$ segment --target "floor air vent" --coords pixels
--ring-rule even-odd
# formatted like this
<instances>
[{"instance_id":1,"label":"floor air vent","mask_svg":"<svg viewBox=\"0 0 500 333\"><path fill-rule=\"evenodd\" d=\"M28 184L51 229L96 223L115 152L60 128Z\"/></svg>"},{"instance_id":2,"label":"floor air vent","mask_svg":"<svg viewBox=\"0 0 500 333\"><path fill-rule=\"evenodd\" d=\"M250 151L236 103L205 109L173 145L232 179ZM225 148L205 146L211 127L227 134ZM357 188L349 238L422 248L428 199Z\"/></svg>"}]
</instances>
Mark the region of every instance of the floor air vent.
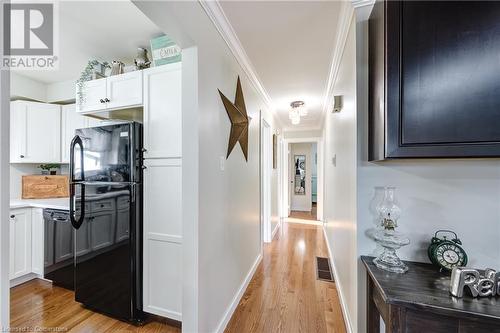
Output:
<instances>
[{"instance_id":1,"label":"floor air vent","mask_svg":"<svg viewBox=\"0 0 500 333\"><path fill-rule=\"evenodd\" d=\"M316 265L317 271L317 279L325 281L334 282L330 264L329 259L325 257L316 257L317 261L317 267Z\"/></svg>"}]
</instances>

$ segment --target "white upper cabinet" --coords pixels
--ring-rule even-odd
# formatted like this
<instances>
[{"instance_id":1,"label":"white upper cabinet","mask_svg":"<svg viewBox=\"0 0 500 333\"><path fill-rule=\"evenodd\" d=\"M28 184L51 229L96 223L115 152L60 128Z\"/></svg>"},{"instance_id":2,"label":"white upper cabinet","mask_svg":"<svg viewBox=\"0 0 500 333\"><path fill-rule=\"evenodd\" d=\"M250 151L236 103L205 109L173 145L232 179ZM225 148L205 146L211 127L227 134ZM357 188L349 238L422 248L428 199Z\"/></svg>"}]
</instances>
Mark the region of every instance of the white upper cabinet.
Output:
<instances>
[{"instance_id":1,"label":"white upper cabinet","mask_svg":"<svg viewBox=\"0 0 500 333\"><path fill-rule=\"evenodd\" d=\"M142 105L143 101L142 78L142 71L136 71L119 75L111 76L107 78L107 108L112 109L129 107Z\"/></svg>"},{"instance_id":2,"label":"white upper cabinet","mask_svg":"<svg viewBox=\"0 0 500 333\"><path fill-rule=\"evenodd\" d=\"M181 139L182 129L182 111L181 107L182 91L182 82L181 63L170 64L143 70L144 80L144 146L145 150L144 155L145 158L180 158L182 155L182 143Z\"/></svg>"},{"instance_id":3,"label":"white upper cabinet","mask_svg":"<svg viewBox=\"0 0 500 333\"><path fill-rule=\"evenodd\" d=\"M141 106L143 102L142 77L142 71L136 71L96 80L92 80L85 83L82 90L83 94L83 103L79 106L78 85L76 94L77 106L77 112L86 113L91 113L114 109L127 108Z\"/></svg>"},{"instance_id":4,"label":"white upper cabinet","mask_svg":"<svg viewBox=\"0 0 500 333\"><path fill-rule=\"evenodd\" d=\"M70 145L73 138L75 134L75 130L80 128L84 128L98 126L101 120L86 116L76 112L76 104L70 104L68 105L62 105L61 110L61 163L69 163L70 157Z\"/></svg>"},{"instance_id":5,"label":"white upper cabinet","mask_svg":"<svg viewBox=\"0 0 500 333\"><path fill-rule=\"evenodd\" d=\"M10 159L11 163L58 163L61 159L61 110L59 105L21 101L16 101L11 103L11 146Z\"/></svg>"},{"instance_id":6,"label":"white upper cabinet","mask_svg":"<svg viewBox=\"0 0 500 333\"><path fill-rule=\"evenodd\" d=\"M62 131L61 135L62 139L61 146L61 163L69 163L70 155L70 144L75 134L75 130L79 128L85 128L87 122L85 117L77 113L75 108L75 104L68 105L63 105L61 110L62 114L62 125L61 129Z\"/></svg>"},{"instance_id":7,"label":"white upper cabinet","mask_svg":"<svg viewBox=\"0 0 500 333\"><path fill-rule=\"evenodd\" d=\"M82 90L83 96L82 104L78 105L79 98L78 93L78 86L77 89L76 99L78 107L76 111L84 113L106 109L105 101L107 92L106 87L107 79L103 78L103 79L94 80L86 82Z\"/></svg>"}]
</instances>

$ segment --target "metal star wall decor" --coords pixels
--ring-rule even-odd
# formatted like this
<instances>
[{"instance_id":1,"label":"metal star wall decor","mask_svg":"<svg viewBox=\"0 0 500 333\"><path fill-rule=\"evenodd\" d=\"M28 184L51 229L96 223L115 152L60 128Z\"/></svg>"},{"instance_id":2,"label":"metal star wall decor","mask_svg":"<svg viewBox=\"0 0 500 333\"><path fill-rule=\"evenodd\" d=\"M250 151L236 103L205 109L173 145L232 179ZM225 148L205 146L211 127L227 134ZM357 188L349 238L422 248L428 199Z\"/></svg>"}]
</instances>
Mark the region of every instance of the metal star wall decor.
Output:
<instances>
[{"instance_id":1,"label":"metal star wall decor","mask_svg":"<svg viewBox=\"0 0 500 333\"><path fill-rule=\"evenodd\" d=\"M249 118L246 109L242 90L239 76L238 75L236 91L235 102L233 103L219 90L218 90L227 113L231 122L231 128L226 159L228 158L237 142L239 142L246 161L248 161L248 134Z\"/></svg>"}]
</instances>

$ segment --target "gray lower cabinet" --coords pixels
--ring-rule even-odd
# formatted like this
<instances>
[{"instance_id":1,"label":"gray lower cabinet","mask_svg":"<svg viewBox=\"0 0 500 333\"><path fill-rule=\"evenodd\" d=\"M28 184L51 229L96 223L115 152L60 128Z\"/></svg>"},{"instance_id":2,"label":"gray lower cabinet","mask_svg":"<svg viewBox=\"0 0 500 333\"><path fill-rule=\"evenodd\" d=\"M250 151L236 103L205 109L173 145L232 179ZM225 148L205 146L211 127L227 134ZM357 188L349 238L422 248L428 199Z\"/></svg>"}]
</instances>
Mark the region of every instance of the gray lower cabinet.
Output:
<instances>
[{"instance_id":1,"label":"gray lower cabinet","mask_svg":"<svg viewBox=\"0 0 500 333\"><path fill-rule=\"evenodd\" d=\"M91 247L92 251L95 251L105 247L111 246L114 242L115 218L116 217L115 212L108 212L104 213L93 214L92 219L90 223L91 235Z\"/></svg>"}]
</instances>

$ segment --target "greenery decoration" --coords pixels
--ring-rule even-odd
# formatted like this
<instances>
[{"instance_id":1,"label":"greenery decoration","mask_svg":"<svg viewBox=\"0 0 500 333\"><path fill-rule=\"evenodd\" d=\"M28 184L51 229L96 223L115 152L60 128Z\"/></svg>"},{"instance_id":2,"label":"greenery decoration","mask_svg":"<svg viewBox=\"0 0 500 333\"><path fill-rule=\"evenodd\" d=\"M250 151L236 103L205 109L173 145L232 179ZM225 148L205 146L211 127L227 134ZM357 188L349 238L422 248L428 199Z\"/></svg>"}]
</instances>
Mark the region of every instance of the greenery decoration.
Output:
<instances>
[{"instance_id":1,"label":"greenery decoration","mask_svg":"<svg viewBox=\"0 0 500 333\"><path fill-rule=\"evenodd\" d=\"M95 60L89 60L85 68L81 73L80 78L76 81L77 87L77 101L80 106L85 102L85 98L84 89L85 82L92 80L95 67L99 65L105 68L111 68L108 62L100 62L94 59Z\"/></svg>"}]
</instances>

